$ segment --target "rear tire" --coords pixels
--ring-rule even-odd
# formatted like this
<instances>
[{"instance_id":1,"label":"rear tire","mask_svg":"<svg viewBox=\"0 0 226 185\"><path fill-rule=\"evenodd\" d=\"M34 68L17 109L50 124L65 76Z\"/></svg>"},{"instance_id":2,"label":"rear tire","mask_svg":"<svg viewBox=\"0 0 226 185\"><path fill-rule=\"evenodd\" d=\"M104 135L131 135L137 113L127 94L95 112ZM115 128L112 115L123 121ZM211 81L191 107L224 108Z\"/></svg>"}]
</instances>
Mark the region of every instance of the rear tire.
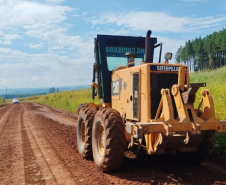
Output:
<instances>
[{"instance_id":1,"label":"rear tire","mask_svg":"<svg viewBox=\"0 0 226 185\"><path fill-rule=\"evenodd\" d=\"M102 109L96 113L93 124L92 135L92 141L93 157L96 164L102 171L111 171L120 168L124 158L124 153L126 149L125 131L124 124L120 115L116 110L110 108L108 109L104 108L106 109Z\"/></svg>"},{"instance_id":2,"label":"rear tire","mask_svg":"<svg viewBox=\"0 0 226 185\"><path fill-rule=\"evenodd\" d=\"M88 104L86 103L81 103L83 104L79 104L77 112L79 115L79 111L84 108L88 108Z\"/></svg>"},{"instance_id":3,"label":"rear tire","mask_svg":"<svg viewBox=\"0 0 226 185\"><path fill-rule=\"evenodd\" d=\"M96 112L94 109L90 108L83 108L81 109L80 109L78 118L77 127L77 144L79 153L85 158L92 158L92 128L94 117Z\"/></svg>"}]
</instances>

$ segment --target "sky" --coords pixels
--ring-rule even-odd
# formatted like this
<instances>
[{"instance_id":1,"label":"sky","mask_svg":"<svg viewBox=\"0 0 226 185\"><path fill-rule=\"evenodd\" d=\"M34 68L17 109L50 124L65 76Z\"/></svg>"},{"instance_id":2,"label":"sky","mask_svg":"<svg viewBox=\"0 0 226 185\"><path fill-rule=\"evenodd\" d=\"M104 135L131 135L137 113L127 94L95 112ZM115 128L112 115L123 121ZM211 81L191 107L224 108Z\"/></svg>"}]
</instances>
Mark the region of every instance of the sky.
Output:
<instances>
[{"instance_id":1,"label":"sky","mask_svg":"<svg viewBox=\"0 0 226 185\"><path fill-rule=\"evenodd\" d=\"M28 88L51 87L83 85L90 84L92 79L92 68L94 61L94 45L93 41L97 34L133 36L145 36L147 31L152 29L152 37L157 37L158 43L163 42L163 54L166 52L172 52L174 56L170 63L175 63L175 54L178 48L184 45L186 41L200 36L205 37L215 31L221 30L226 24L226 1L220 0L138 0L97 0L93 1L89 0L0 0L0 89L6 88Z\"/></svg>"}]
</instances>

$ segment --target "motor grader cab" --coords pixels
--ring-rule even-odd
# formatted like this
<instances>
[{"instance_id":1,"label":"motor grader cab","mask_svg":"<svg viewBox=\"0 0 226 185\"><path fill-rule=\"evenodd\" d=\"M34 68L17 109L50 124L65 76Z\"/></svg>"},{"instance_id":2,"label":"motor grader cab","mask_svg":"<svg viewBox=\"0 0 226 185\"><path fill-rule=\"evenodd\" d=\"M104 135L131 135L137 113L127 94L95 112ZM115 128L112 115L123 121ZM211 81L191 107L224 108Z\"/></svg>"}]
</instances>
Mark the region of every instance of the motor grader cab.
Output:
<instances>
[{"instance_id":1,"label":"motor grader cab","mask_svg":"<svg viewBox=\"0 0 226 185\"><path fill-rule=\"evenodd\" d=\"M169 64L168 62L172 57L172 53L166 53L165 58L165 62L161 64L161 56L162 44L157 44L157 38L150 37L152 32L148 30L146 37L113 36L111 35L98 35L94 42L95 63L93 67L92 96L93 101L88 104L81 104L78 109L79 119L78 117L77 131L78 151L86 158L93 157L96 164L104 171L114 170L120 167L124 157L124 153L126 149L134 150L138 153L144 151L148 154L161 154L168 151L176 150L179 157L189 162L200 163L204 158L210 142L213 141L215 132L220 133L226 133L226 121L218 120L215 116L214 104L209 90L202 90L202 97L198 107L194 107L195 96L197 91L200 87L205 87L206 83L189 83L189 70L187 66L179 64ZM154 62L154 51L160 46L159 58L157 62ZM101 100L101 105L94 104L94 98L98 95Z\"/></svg>"}]
</instances>

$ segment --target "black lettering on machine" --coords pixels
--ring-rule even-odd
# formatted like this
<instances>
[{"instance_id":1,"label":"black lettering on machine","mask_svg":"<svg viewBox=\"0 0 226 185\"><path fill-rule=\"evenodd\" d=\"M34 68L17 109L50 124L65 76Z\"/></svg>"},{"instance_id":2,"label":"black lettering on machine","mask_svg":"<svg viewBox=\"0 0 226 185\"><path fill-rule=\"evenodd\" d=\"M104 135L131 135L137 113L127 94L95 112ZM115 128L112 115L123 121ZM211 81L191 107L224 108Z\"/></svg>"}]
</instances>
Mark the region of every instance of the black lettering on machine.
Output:
<instances>
[{"instance_id":1,"label":"black lettering on machine","mask_svg":"<svg viewBox=\"0 0 226 185\"><path fill-rule=\"evenodd\" d=\"M150 68L151 66L151 71L167 71L174 72L178 72L179 68L180 67L174 66L161 66L151 65Z\"/></svg>"},{"instance_id":2,"label":"black lettering on machine","mask_svg":"<svg viewBox=\"0 0 226 185\"><path fill-rule=\"evenodd\" d=\"M177 72L179 68L180 67L172 66L157 66L157 71L170 71L175 72L173 71Z\"/></svg>"},{"instance_id":3,"label":"black lettering on machine","mask_svg":"<svg viewBox=\"0 0 226 185\"><path fill-rule=\"evenodd\" d=\"M128 52L132 53L145 54L145 49L143 48L134 48L120 47L106 47L106 52L109 53L109 52L112 53L112 52L115 53L124 53Z\"/></svg>"}]
</instances>

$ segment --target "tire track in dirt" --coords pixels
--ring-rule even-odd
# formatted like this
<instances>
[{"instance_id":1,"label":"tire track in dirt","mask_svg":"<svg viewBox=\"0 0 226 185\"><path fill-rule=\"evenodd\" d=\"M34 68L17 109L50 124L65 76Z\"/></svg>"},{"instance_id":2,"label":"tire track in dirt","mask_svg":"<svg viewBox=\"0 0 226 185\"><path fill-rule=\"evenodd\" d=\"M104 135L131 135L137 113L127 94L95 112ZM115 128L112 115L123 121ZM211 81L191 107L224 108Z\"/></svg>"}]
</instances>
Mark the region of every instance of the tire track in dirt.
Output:
<instances>
[{"instance_id":1,"label":"tire track in dirt","mask_svg":"<svg viewBox=\"0 0 226 185\"><path fill-rule=\"evenodd\" d=\"M3 106L5 107L1 107L0 112L0 136L1 136L4 129L7 124L8 118L9 118L9 114L11 114L11 109L14 107L10 106Z\"/></svg>"},{"instance_id":2,"label":"tire track in dirt","mask_svg":"<svg viewBox=\"0 0 226 185\"><path fill-rule=\"evenodd\" d=\"M203 166L210 169L215 171L225 176L226 178L226 169L223 168L219 165L209 161L205 162L203 162L202 165Z\"/></svg>"},{"instance_id":3,"label":"tire track in dirt","mask_svg":"<svg viewBox=\"0 0 226 185\"><path fill-rule=\"evenodd\" d=\"M5 112L7 112L11 107L12 109L11 105L3 105L5 106L1 106L0 109L0 114L1 118L3 114L4 116Z\"/></svg>"},{"instance_id":4,"label":"tire track in dirt","mask_svg":"<svg viewBox=\"0 0 226 185\"><path fill-rule=\"evenodd\" d=\"M8 146L6 134L7 133L6 126L9 125L9 117L10 113L3 114L7 111L7 109L10 107L7 107L6 110L4 109L1 115L3 115L3 116L0 121L0 155L0 180L1 184L3 184L3 180L2 180L4 176L7 172L10 167L11 167L11 163L12 147L10 146Z\"/></svg>"},{"instance_id":5,"label":"tire track in dirt","mask_svg":"<svg viewBox=\"0 0 226 185\"><path fill-rule=\"evenodd\" d=\"M26 184L44 184L45 182L45 180L41 171L40 160L41 155L39 154L38 156L37 151L39 151L37 144L35 142L33 137L30 132L26 126L27 122L28 121L24 119L24 108L21 115L20 114L21 128L21 132L23 144L22 142L24 158L24 164L25 178ZM36 151L36 155L35 153Z\"/></svg>"},{"instance_id":6,"label":"tire track in dirt","mask_svg":"<svg viewBox=\"0 0 226 185\"><path fill-rule=\"evenodd\" d=\"M31 111L26 108L25 119L30 121L26 121L28 131L32 137L40 152L45 161L45 163L52 175L48 176L54 178L55 183L53 184L76 184L73 178L74 178L71 172L66 169L64 164L62 164L62 162L58 156L55 150L51 145L48 140L43 133L43 128L39 127L39 126L36 121L33 117L34 116ZM45 177L46 181L47 183L47 177L46 179ZM43 165L43 161L41 164Z\"/></svg>"},{"instance_id":7,"label":"tire track in dirt","mask_svg":"<svg viewBox=\"0 0 226 185\"><path fill-rule=\"evenodd\" d=\"M67 168L74 176L77 182L76 184L110 184L109 179L104 176L92 161L84 160L78 152L76 145L77 145L76 134L76 127L74 126L63 124L49 118L45 116L41 113L42 114L36 114L35 120L43 128L50 143L55 149L58 155L64 164ZM34 103L29 109L35 109Z\"/></svg>"},{"instance_id":8,"label":"tire track in dirt","mask_svg":"<svg viewBox=\"0 0 226 185\"><path fill-rule=\"evenodd\" d=\"M175 155L169 154L158 156L151 156L147 155L141 156L137 156L130 152L126 152L124 161L121 167L118 171L108 173L104 173L99 170L92 160L86 160L82 158L77 149L76 126L72 126L75 121L72 117L68 118L62 113L57 112L53 109L45 108L45 105L41 105L34 103L26 103L18 105L10 105L7 107L0 107L0 184L73 184L135 184L196 184L200 185L222 184L226 184L225 167L226 161L215 164L214 159L217 159L212 155L211 162L205 162L200 166L196 166L188 164L184 164L178 161Z\"/></svg>"},{"instance_id":9,"label":"tire track in dirt","mask_svg":"<svg viewBox=\"0 0 226 185\"><path fill-rule=\"evenodd\" d=\"M39 109L39 114L41 111L42 115L43 115L49 118L58 122L64 122L64 124L73 125L78 124L74 121L77 120L77 115L67 112L61 110L48 106L43 106L40 104L32 104L34 105L36 109L35 110ZM49 114L50 111L53 114Z\"/></svg>"},{"instance_id":10,"label":"tire track in dirt","mask_svg":"<svg viewBox=\"0 0 226 185\"><path fill-rule=\"evenodd\" d=\"M8 107L7 112L2 112L0 113L5 113L2 118L0 123L3 125L0 135L0 141L1 145L0 154L0 184L25 184L24 175L23 157L22 146L21 133L20 128L19 115L21 111L21 107L20 107L16 105L14 106Z\"/></svg>"}]
</instances>

